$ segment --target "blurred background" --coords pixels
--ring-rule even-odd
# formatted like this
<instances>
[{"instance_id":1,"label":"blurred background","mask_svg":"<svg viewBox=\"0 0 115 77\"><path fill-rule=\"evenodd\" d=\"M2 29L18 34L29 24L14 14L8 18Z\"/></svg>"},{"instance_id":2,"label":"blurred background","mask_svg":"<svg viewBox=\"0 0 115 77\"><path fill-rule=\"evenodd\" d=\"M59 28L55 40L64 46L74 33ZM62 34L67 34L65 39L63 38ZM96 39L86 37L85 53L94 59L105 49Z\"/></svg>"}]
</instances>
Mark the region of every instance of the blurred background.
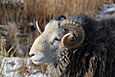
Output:
<instances>
[{"instance_id":1,"label":"blurred background","mask_svg":"<svg viewBox=\"0 0 115 77\"><path fill-rule=\"evenodd\" d=\"M0 0L0 56L3 56L12 58L16 57L23 58L28 57L28 53L31 46L33 42L40 33L37 31L35 22L37 21L42 31L43 31L45 26L54 15L58 14L62 14L66 16L66 17L81 13L86 14L93 17L99 17L109 15L111 15L115 13L115 0ZM0 75L2 73L1 71Z\"/></svg>"}]
</instances>

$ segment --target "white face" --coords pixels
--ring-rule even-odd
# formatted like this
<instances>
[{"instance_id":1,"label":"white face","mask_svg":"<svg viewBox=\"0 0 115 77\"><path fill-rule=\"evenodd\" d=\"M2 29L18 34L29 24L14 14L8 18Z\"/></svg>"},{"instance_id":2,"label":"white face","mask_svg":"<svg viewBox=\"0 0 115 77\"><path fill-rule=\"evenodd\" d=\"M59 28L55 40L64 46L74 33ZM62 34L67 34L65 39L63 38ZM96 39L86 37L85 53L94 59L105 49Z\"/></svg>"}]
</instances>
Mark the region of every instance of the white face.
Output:
<instances>
[{"instance_id":1,"label":"white face","mask_svg":"<svg viewBox=\"0 0 115 77\"><path fill-rule=\"evenodd\" d=\"M60 28L59 21L51 20L53 21L51 21L47 24L43 33L38 37L37 38L34 42L31 48L29 53L32 57L31 58L33 62L33 63L37 64L48 63L54 63L54 64L58 62L58 58L57 58L60 53L64 48L65 50L65 48L61 42L61 38L65 35L63 34L66 34L66 32L61 26Z\"/></svg>"}]
</instances>

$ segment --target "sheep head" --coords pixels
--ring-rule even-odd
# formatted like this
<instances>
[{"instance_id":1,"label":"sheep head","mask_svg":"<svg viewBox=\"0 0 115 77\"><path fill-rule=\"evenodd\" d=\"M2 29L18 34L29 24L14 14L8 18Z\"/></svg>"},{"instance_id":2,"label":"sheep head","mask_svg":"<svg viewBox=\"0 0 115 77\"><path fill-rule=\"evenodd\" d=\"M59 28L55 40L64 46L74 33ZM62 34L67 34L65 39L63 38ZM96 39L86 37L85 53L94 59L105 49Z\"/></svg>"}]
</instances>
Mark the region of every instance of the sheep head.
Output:
<instances>
[{"instance_id":1,"label":"sheep head","mask_svg":"<svg viewBox=\"0 0 115 77\"><path fill-rule=\"evenodd\" d=\"M33 63L37 64L50 63L56 64L59 62L60 56L59 58L60 54L61 54L65 51L63 50L67 50L73 48L78 48L76 47L80 46L84 39L84 32L83 28L79 25L77 21L75 21L68 19L64 19L60 21L58 20L52 19L54 20L52 20L47 24L43 33L38 37L37 38L34 42L31 48L29 53L32 57L31 58L33 62Z\"/></svg>"}]
</instances>

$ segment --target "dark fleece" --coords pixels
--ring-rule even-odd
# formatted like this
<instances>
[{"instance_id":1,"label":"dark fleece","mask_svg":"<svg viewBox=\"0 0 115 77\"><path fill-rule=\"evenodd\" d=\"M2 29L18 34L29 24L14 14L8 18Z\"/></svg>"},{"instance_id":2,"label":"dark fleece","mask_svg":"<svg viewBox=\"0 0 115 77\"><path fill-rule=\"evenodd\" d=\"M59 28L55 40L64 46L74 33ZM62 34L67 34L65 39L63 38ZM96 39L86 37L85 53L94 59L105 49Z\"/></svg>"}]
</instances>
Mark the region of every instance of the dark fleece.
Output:
<instances>
[{"instance_id":1,"label":"dark fleece","mask_svg":"<svg viewBox=\"0 0 115 77\"><path fill-rule=\"evenodd\" d=\"M80 14L79 15L75 15L67 19L71 19L75 21L80 24L83 28L85 33L85 37L84 41L78 48L74 49L70 49L69 51L70 51L68 56L70 60L70 62L63 74L62 77L91 77L87 75L93 75L93 77L115 77L115 45L115 15L111 16L109 16L101 18L93 18L86 15ZM71 52L72 50L73 52L73 53Z\"/></svg>"}]
</instances>

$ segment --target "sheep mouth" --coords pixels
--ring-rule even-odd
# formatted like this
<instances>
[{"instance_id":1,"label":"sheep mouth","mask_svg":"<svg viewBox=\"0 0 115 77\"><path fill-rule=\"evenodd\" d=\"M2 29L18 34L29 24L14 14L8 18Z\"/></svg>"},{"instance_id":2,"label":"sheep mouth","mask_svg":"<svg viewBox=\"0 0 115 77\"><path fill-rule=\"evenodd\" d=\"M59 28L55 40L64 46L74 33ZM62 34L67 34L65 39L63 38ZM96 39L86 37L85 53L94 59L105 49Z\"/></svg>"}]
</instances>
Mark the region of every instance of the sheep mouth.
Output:
<instances>
[{"instance_id":1,"label":"sheep mouth","mask_svg":"<svg viewBox=\"0 0 115 77\"><path fill-rule=\"evenodd\" d=\"M40 55L42 54L38 55L38 54L33 56L32 55L31 59L34 64L43 64L44 62L44 55Z\"/></svg>"},{"instance_id":2,"label":"sheep mouth","mask_svg":"<svg viewBox=\"0 0 115 77\"><path fill-rule=\"evenodd\" d=\"M42 59L44 58L35 59L31 58L32 62L35 64L43 64L44 62Z\"/></svg>"},{"instance_id":3,"label":"sheep mouth","mask_svg":"<svg viewBox=\"0 0 115 77\"><path fill-rule=\"evenodd\" d=\"M33 60L31 61L35 64L43 64L43 62L38 60Z\"/></svg>"}]
</instances>

